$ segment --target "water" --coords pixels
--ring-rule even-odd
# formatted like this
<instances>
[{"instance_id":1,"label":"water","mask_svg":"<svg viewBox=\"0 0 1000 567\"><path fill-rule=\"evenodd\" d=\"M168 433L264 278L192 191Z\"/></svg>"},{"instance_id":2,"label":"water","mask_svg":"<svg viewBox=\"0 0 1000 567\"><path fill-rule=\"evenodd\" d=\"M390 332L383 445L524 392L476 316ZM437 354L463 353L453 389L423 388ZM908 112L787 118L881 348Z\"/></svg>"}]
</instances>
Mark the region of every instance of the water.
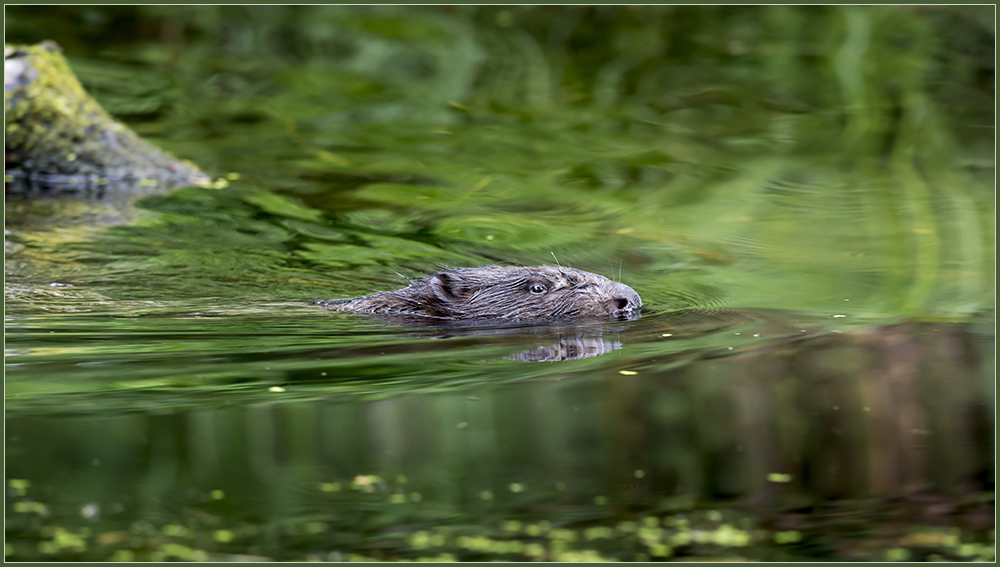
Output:
<instances>
[{"instance_id":1,"label":"water","mask_svg":"<svg viewBox=\"0 0 1000 567\"><path fill-rule=\"evenodd\" d=\"M981 32L961 10L917 14L897 9L756 9L734 20L718 8L633 9L64 8L46 13L8 8L8 41L38 41L38 29L55 30L87 89L138 133L228 182L134 199L8 201L5 282L7 559L547 559L992 559L994 546L995 280L992 114L981 109L987 97L968 73L984 65L967 48ZM554 263L559 262L620 279L643 296L643 318L627 322L459 327L404 324L320 309L310 302L395 288L442 265ZM795 28L826 22L829 37L798 38ZM918 47L893 44L898 29L911 34ZM894 87L879 78L896 68ZM944 24L966 26L958 38Z\"/></svg>"}]
</instances>

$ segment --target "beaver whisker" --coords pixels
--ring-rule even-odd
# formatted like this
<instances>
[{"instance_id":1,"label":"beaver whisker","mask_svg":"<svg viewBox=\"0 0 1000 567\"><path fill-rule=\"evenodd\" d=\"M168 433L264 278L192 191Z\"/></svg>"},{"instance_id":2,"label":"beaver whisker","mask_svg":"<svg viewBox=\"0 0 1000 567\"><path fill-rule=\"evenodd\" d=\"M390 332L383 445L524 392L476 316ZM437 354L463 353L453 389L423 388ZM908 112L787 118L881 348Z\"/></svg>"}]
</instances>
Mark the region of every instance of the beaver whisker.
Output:
<instances>
[{"instance_id":1,"label":"beaver whisker","mask_svg":"<svg viewBox=\"0 0 1000 567\"><path fill-rule=\"evenodd\" d=\"M415 282L414 280L398 272L394 271L394 273L404 279L412 286Z\"/></svg>"}]
</instances>

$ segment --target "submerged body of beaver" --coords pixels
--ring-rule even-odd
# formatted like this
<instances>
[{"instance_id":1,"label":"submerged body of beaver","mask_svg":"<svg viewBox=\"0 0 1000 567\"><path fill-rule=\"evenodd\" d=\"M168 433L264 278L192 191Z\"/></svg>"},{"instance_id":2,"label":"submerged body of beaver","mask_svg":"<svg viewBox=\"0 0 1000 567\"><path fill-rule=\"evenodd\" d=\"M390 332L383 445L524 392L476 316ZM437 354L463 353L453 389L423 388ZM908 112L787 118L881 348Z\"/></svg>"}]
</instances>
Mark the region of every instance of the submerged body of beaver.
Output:
<instances>
[{"instance_id":1,"label":"submerged body of beaver","mask_svg":"<svg viewBox=\"0 0 1000 567\"><path fill-rule=\"evenodd\" d=\"M414 281L406 288L349 299L319 301L319 304L332 309L362 313L424 317L440 320L568 320L590 318L632 319L638 317L641 299L631 287L599 275L576 269L549 266L513 267L493 265L474 268L447 269Z\"/></svg>"}]
</instances>

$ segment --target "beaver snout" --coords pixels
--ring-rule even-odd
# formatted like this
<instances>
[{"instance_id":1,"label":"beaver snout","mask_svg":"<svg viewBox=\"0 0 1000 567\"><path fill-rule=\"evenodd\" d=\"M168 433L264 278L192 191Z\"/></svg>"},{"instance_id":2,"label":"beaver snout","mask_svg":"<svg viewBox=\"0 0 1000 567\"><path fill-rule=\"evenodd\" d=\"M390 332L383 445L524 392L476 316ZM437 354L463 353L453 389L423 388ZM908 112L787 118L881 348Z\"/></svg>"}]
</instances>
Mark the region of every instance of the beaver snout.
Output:
<instances>
[{"instance_id":1,"label":"beaver snout","mask_svg":"<svg viewBox=\"0 0 1000 567\"><path fill-rule=\"evenodd\" d=\"M637 292L627 285L616 282L610 282L607 286L611 299L608 305L608 311L611 316L616 317L622 317L634 315L642 305L641 299Z\"/></svg>"}]
</instances>

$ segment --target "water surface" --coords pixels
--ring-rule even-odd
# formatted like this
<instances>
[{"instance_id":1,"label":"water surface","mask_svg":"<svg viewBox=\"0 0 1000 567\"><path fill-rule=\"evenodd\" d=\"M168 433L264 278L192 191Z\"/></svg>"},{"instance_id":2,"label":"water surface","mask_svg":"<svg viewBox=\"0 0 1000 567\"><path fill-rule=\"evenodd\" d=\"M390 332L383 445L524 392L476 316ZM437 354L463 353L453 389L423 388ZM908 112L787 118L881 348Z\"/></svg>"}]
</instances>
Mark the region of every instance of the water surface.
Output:
<instances>
[{"instance_id":1,"label":"water surface","mask_svg":"<svg viewBox=\"0 0 1000 567\"><path fill-rule=\"evenodd\" d=\"M85 87L141 135L212 172L217 185L152 195L27 201L8 196L5 277L7 559L620 559L992 559L994 546L995 302L993 95L981 75L992 70L976 50L989 43L977 7L915 11L896 8L340 8L63 7L53 12L8 7L8 41L37 41L55 29ZM324 310L311 302L395 288L438 267L559 262L622 280L643 296L643 317L636 321L450 326L413 325ZM828 29L822 37L799 37L802 29Z\"/></svg>"}]
</instances>

